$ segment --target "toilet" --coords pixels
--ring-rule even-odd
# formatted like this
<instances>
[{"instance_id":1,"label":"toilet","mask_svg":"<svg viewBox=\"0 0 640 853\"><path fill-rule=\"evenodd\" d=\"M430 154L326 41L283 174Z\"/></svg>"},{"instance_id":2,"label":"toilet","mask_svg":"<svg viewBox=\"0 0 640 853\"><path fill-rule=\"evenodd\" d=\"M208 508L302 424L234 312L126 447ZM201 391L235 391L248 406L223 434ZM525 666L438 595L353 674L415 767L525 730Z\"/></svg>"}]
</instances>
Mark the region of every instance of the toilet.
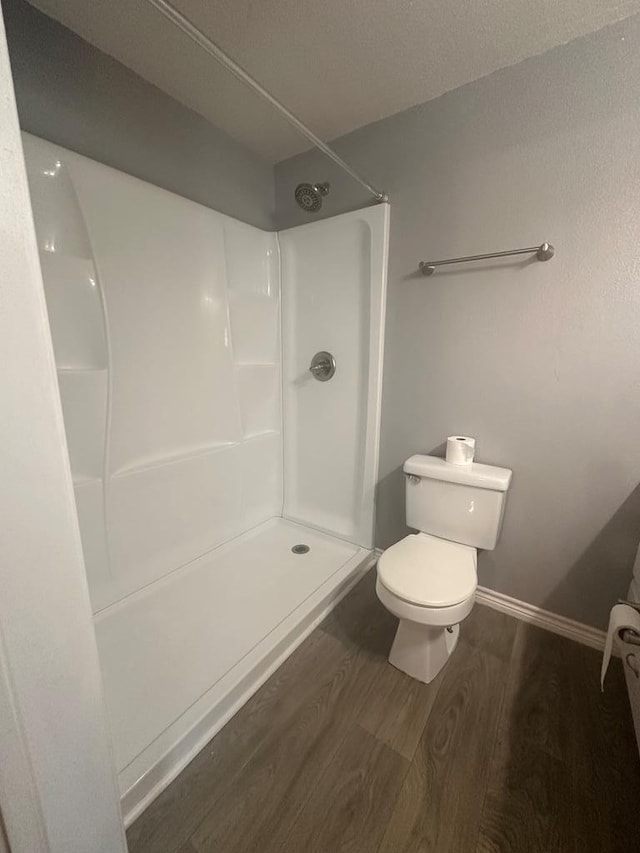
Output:
<instances>
[{"instance_id":1,"label":"toilet","mask_svg":"<svg viewBox=\"0 0 640 853\"><path fill-rule=\"evenodd\" d=\"M378 561L376 591L381 603L400 620L389 658L392 665L417 680L428 683L436 677L456 647L460 624L472 611L477 584L477 549L493 550L499 538L508 490L512 476L512 470L476 463L466 466L453 465L438 457L415 454L404 463L407 525L419 531L404 538L383 552Z\"/></svg>"}]
</instances>

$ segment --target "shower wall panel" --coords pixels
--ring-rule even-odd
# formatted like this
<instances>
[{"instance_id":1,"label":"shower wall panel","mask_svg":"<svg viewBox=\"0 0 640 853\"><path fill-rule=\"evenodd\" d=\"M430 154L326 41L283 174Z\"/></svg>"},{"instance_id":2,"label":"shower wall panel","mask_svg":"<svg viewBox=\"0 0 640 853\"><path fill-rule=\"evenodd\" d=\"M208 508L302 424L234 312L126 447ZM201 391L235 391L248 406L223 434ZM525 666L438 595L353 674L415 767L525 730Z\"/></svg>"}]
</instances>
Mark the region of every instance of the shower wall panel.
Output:
<instances>
[{"instance_id":1,"label":"shower wall panel","mask_svg":"<svg viewBox=\"0 0 640 853\"><path fill-rule=\"evenodd\" d=\"M282 510L278 246L276 236L248 226L163 190L24 133L23 140L53 339L90 591L96 612L269 518Z\"/></svg>"},{"instance_id":2,"label":"shower wall panel","mask_svg":"<svg viewBox=\"0 0 640 853\"><path fill-rule=\"evenodd\" d=\"M125 817L130 822L181 769L347 589L370 559L377 460L389 206L380 206L276 234L263 232L27 134L23 139L87 573L107 707ZM314 382L307 370L312 354L329 348L337 360L337 375L327 383ZM287 515L304 526L276 517L283 514L282 410L285 414ZM280 282L284 292L284 341L280 339ZM281 399L281 351L286 365L284 408ZM294 547L302 542L311 549L302 556ZM285 267L280 269L279 236Z\"/></svg>"},{"instance_id":3,"label":"shower wall panel","mask_svg":"<svg viewBox=\"0 0 640 853\"><path fill-rule=\"evenodd\" d=\"M376 206L280 232L283 312L283 364L285 516L331 533L366 548L373 548L374 495L377 472L389 213L389 205ZM318 382L308 368L314 353L328 350L336 360L336 374L327 382Z\"/></svg>"}]
</instances>

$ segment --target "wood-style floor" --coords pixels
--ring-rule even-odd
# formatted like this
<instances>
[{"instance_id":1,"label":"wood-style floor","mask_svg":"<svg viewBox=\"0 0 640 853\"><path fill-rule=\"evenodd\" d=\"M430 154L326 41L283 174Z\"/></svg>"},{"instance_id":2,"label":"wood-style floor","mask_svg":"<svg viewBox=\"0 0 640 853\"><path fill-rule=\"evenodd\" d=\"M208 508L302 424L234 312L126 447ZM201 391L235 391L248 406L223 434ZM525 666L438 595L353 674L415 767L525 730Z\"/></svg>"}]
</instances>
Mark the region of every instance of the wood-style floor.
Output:
<instances>
[{"instance_id":1,"label":"wood-style floor","mask_svg":"<svg viewBox=\"0 0 640 853\"><path fill-rule=\"evenodd\" d=\"M397 623L375 598L373 571L302 645L128 831L130 853L418 853L493 853L499 851L550 853L632 853L640 850L640 768L620 661L613 661L604 695L599 690L600 654L477 604L462 626L460 644L440 676L429 686L413 681L390 666L386 659Z\"/></svg>"}]
</instances>

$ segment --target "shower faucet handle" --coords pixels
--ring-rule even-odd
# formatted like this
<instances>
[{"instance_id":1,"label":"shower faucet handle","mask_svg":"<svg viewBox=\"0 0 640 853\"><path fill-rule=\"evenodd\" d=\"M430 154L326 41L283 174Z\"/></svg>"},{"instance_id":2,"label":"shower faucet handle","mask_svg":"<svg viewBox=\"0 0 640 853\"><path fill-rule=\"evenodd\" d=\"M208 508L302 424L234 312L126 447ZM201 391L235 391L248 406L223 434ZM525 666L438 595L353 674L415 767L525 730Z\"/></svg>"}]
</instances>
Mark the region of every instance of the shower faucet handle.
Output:
<instances>
[{"instance_id":1,"label":"shower faucet handle","mask_svg":"<svg viewBox=\"0 0 640 853\"><path fill-rule=\"evenodd\" d=\"M334 356L330 353L326 351L320 351L313 356L309 369L312 375L316 380L324 382L330 380L336 372L336 364Z\"/></svg>"}]
</instances>

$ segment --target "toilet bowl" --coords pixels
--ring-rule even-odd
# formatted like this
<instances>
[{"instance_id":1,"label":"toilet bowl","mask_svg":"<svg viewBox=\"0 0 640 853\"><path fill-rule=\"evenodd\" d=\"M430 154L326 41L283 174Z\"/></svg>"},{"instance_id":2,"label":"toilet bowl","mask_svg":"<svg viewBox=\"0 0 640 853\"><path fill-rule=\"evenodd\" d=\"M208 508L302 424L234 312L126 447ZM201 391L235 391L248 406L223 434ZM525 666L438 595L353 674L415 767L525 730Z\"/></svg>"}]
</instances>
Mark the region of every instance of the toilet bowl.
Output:
<instances>
[{"instance_id":1,"label":"toilet bowl","mask_svg":"<svg viewBox=\"0 0 640 853\"><path fill-rule=\"evenodd\" d=\"M418 533L406 537L385 551L378 560L376 592L383 605L401 621L388 659L391 664L415 679L428 683L434 679L455 649L459 633L459 624L470 613L474 603L477 584L477 552L475 548L443 540L425 533Z\"/></svg>"},{"instance_id":2,"label":"toilet bowl","mask_svg":"<svg viewBox=\"0 0 640 853\"><path fill-rule=\"evenodd\" d=\"M427 683L435 678L456 648L460 624L472 611L477 585L477 549L494 549L501 529L506 498L512 475L511 470L476 463L466 466L451 465L439 457L416 455L405 461L407 525L419 531L404 538L383 552L378 562L376 592L383 605L400 620L389 658L391 664L415 679Z\"/></svg>"}]
</instances>

